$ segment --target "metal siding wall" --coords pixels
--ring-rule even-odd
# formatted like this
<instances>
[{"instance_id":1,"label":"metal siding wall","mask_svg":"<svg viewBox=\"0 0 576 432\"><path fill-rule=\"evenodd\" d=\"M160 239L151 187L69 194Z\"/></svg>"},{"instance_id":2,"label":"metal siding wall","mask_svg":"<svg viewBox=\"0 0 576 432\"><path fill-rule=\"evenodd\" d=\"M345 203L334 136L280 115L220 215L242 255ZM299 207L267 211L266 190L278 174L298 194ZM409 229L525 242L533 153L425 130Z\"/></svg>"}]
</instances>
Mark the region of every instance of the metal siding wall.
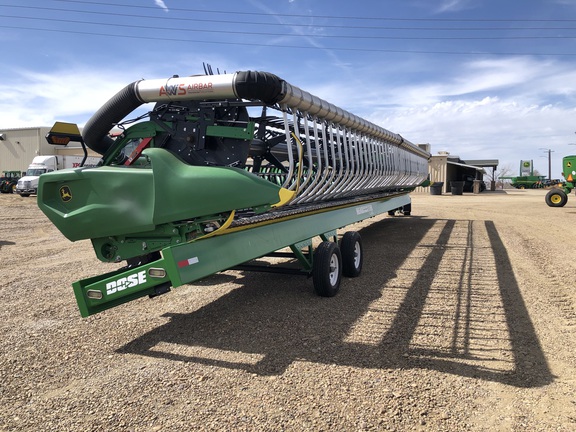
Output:
<instances>
[{"instance_id":1,"label":"metal siding wall","mask_svg":"<svg viewBox=\"0 0 576 432\"><path fill-rule=\"evenodd\" d=\"M43 129L48 130L47 128L27 128L25 129L5 129L0 131L5 135L5 140L0 141L0 171L13 170L25 171L32 160L36 155L40 154L40 142L39 137Z\"/></svg>"},{"instance_id":2,"label":"metal siding wall","mask_svg":"<svg viewBox=\"0 0 576 432\"><path fill-rule=\"evenodd\" d=\"M443 188L443 192L447 192L447 156L432 156L429 161L428 166L428 171L430 175L430 180L433 182L444 182ZM415 189L415 193L429 193L429 188L419 187Z\"/></svg>"},{"instance_id":3,"label":"metal siding wall","mask_svg":"<svg viewBox=\"0 0 576 432\"><path fill-rule=\"evenodd\" d=\"M55 146L48 144L48 143L45 138L46 134L50 131L51 128L47 127L41 127L43 128L39 128L40 132L38 136L39 141L40 155L50 155L55 154L55 148L57 148L60 146Z\"/></svg>"},{"instance_id":4,"label":"metal siding wall","mask_svg":"<svg viewBox=\"0 0 576 432\"><path fill-rule=\"evenodd\" d=\"M55 146L48 144L45 138L51 127L38 127L36 128L6 129L0 130L6 137L5 140L0 141L0 171L14 170L25 171L35 156L42 155L83 155L83 152L78 143L71 143L71 147L65 146ZM89 156L100 156L89 149Z\"/></svg>"}]
</instances>

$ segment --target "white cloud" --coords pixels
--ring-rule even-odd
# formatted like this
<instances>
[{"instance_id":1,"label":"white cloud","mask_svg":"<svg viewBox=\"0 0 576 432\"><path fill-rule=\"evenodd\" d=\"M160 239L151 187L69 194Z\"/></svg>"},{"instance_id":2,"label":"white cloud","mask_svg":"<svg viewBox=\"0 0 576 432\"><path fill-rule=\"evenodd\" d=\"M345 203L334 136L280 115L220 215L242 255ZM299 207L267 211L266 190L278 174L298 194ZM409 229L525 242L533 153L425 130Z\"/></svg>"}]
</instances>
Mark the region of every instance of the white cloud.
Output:
<instances>
[{"instance_id":1,"label":"white cloud","mask_svg":"<svg viewBox=\"0 0 576 432\"><path fill-rule=\"evenodd\" d=\"M412 142L431 143L433 152L446 150L465 159L491 158L516 168L520 159L533 159L537 169L547 174L547 161L541 148L553 148L553 166L560 166L561 157L574 151L567 143L576 142L574 135L576 128L576 71L568 64L557 61L528 58L503 58L502 59L480 60L457 63L435 75L434 68L414 65L416 71L423 71L417 78L406 69L405 77L394 72L389 78L382 72L378 78L359 70L360 80L343 83L325 82L321 86L304 88L385 128L402 135ZM371 64L372 69L381 71L386 69Z\"/></svg>"},{"instance_id":2,"label":"white cloud","mask_svg":"<svg viewBox=\"0 0 576 432\"><path fill-rule=\"evenodd\" d=\"M424 75L417 81L404 83L394 88L395 103L412 105L427 104L453 98L474 99L480 96L511 95L521 99L533 99L537 100L559 94L574 94L576 90L576 72L572 68L557 62L545 61L539 61L523 58L480 60L462 63L446 69L441 75Z\"/></svg>"},{"instance_id":3,"label":"white cloud","mask_svg":"<svg viewBox=\"0 0 576 432\"><path fill-rule=\"evenodd\" d=\"M476 6L471 0L442 0L439 5L437 9L438 13L450 12L461 11L459 10L469 9Z\"/></svg>"},{"instance_id":4,"label":"white cloud","mask_svg":"<svg viewBox=\"0 0 576 432\"><path fill-rule=\"evenodd\" d=\"M297 26L291 25L285 18L278 14L276 9L270 7L267 3L256 0L250 0L250 3L256 8L267 14L279 24L284 29L288 30L291 35L297 35L301 37L296 40L301 41L305 41L309 46L317 49L327 56L331 63L337 65L345 64L336 52L330 48L326 48L323 42L320 38L313 36L319 36L325 34L325 29L312 14L312 10L298 9L298 13L308 12L311 16L305 20L301 20ZM286 36L279 36L277 37L271 37L266 40L267 44L273 46L294 45L295 41L294 37ZM302 43L298 41L298 46ZM288 2L293 4L293 1Z\"/></svg>"},{"instance_id":5,"label":"white cloud","mask_svg":"<svg viewBox=\"0 0 576 432\"><path fill-rule=\"evenodd\" d=\"M11 128L37 126L50 126L57 120L83 123L106 101L126 85L135 79L124 79L117 71L112 72L81 69L70 69L63 71L57 71L51 74L34 72L23 70L18 71L18 77L9 83L0 83L0 92L3 96L0 102L0 128Z\"/></svg>"},{"instance_id":6,"label":"white cloud","mask_svg":"<svg viewBox=\"0 0 576 432\"><path fill-rule=\"evenodd\" d=\"M164 1L162 0L155 0L155 4L164 10L165 12L169 12L169 10Z\"/></svg>"},{"instance_id":7,"label":"white cloud","mask_svg":"<svg viewBox=\"0 0 576 432\"><path fill-rule=\"evenodd\" d=\"M407 107L374 116L371 120L401 134L412 142L432 144L432 152L446 150L465 159L477 159L482 158L499 159L501 163L516 166L520 159L534 159L536 167L543 173L545 161L541 159L543 147L557 149L555 157L561 158L564 152L568 151L568 145L573 135L576 109L563 106L526 104L512 99L501 100L497 97L486 97L482 99L468 101L460 100L439 102L428 105Z\"/></svg>"}]
</instances>

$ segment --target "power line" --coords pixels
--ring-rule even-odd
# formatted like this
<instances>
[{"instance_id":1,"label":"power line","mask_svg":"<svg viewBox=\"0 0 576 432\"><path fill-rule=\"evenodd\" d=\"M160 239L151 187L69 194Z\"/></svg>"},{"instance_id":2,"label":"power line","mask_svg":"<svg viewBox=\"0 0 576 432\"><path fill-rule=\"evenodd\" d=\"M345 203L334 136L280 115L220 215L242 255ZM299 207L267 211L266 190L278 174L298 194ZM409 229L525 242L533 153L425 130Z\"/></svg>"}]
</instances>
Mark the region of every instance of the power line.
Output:
<instances>
[{"instance_id":1,"label":"power line","mask_svg":"<svg viewBox=\"0 0 576 432\"><path fill-rule=\"evenodd\" d=\"M484 19L480 18L468 19L434 18L412 18L380 17L352 16L322 15L300 14L270 13L264 13L240 11L225 11L198 9L169 7L168 9L173 11L190 12L197 12L221 14L267 16L307 18L344 19L395 21L417 21L440 22L576 22L576 19ZM68 0L52 0L55 1L68 3L85 4L144 9L160 10L158 6L134 5L92 1Z\"/></svg>"},{"instance_id":2,"label":"power line","mask_svg":"<svg viewBox=\"0 0 576 432\"><path fill-rule=\"evenodd\" d=\"M546 30L576 30L576 27L477 27L411 27L369 26L363 25L363 26L328 24L323 24L319 27L324 28L356 29L377 30L407 30L430 31L493 31L497 30L501 31ZM116 11L113 15L123 17L174 21L220 23L224 24L247 25L255 25L280 26L284 25L292 27L310 27L310 24L288 23L273 23L257 21L247 21L229 20L200 18L198 17L188 18L180 16L159 16L121 13ZM0 4L0 7L5 7L32 10L39 10L70 13L75 13L110 16L110 12L104 12L63 8L43 7L19 5L10 5ZM184 9L187 11L193 11L198 12L197 10ZM146 7L157 10L157 7ZM214 11L202 11L208 13L210 13ZM230 14L232 12L218 12ZM53 0L56 1L66 1L64 0ZM406 22L412 19L405 19ZM267 16L263 14L258 15Z\"/></svg>"},{"instance_id":3,"label":"power line","mask_svg":"<svg viewBox=\"0 0 576 432\"><path fill-rule=\"evenodd\" d=\"M248 22L200 18L196 16L190 19L180 12L177 16L166 17L162 11L158 16L124 13L115 10L122 7L154 10L158 12L162 9L157 6L141 6L94 1L64 0L52 0L58 2L114 7L114 12L14 5L0 5L5 7L56 12L61 16L74 14L104 15L108 17L132 18L119 24L101 21L59 18L50 18L43 16L0 15L8 20L35 20L56 24L61 23L84 26L114 27L120 29L142 29L151 30L151 25L138 24L150 19L157 20L205 22L224 24L225 29L217 29L213 26L207 29L201 29L194 27L179 28L173 25L161 27L155 24L153 29L163 32L166 36L153 36L114 34L98 31L74 30L74 27L63 29L54 29L31 26L25 27L0 24L0 28L9 28L18 30L76 34L97 37L112 37L190 43L249 46L281 48L327 50L340 51L400 53L411 54L481 55L538 56L576 56L572 53L530 52L515 52L491 52L467 49L462 43L454 49L415 49L371 48L364 45L352 47L333 47L323 46L319 43L306 45L261 42L267 38L307 38L311 40L328 39L398 41L444 41L459 42L463 41L548 40L567 40L576 39L576 35L545 35L539 34L490 36L454 35L433 35L424 36L417 32L453 30L469 31L467 27L397 27L391 28L384 26L373 27L365 26L335 25L331 24L329 28L375 30L414 30L415 32L405 36L401 34L379 35L364 34L360 32L350 35L335 32L329 33L307 33L296 31L290 33L241 30L239 26L254 25L273 25L280 28L311 27L305 24ZM476 19L472 20L403 18L372 18L371 19L406 21L457 22L526 22L541 21L550 23L559 21L576 22L576 20L488 20ZM179 37L168 37L175 32L197 32L222 35L224 40L227 36L237 39L230 41L193 40ZM171 11L228 14L238 15L238 12L177 8L170 8ZM576 30L571 27L514 27L513 30ZM310 17L309 15L290 15L247 12L243 15L254 15L269 18L273 16ZM251 36L259 38L257 42L237 42L239 36ZM503 30L510 31L512 28L476 27L472 29L486 31ZM350 20L351 17L323 16L312 17L337 18ZM329 26L319 25L323 29ZM237 26L231 29L230 24Z\"/></svg>"},{"instance_id":4,"label":"power line","mask_svg":"<svg viewBox=\"0 0 576 432\"><path fill-rule=\"evenodd\" d=\"M504 56L555 56L576 57L576 53L542 53L494 52L472 51L451 51L429 50L402 50L371 48L361 48L355 47L351 48L341 47L325 47L279 44L269 44L242 42L230 42L216 41L196 40L177 38L126 35L56 29L49 29L29 27L2 25L0 23L0 28L20 30L42 31L59 33L120 38L188 43L195 43L225 45L236 46L248 46L278 48L323 50L342 51L392 53L411 54L427 54L450 55L480 55L485 56L489 55Z\"/></svg>"},{"instance_id":5,"label":"power line","mask_svg":"<svg viewBox=\"0 0 576 432\"><path fill-rule=\"evenodd\" d=\"M156 27L156 30L212 33L238 35L268 36L285 37L307 37L322 38L371 39L394 40L511 40L534 39L576 39L576 36L504 36L500 37L496 36L450 36L446 37L434 36L373 36L351 35L334 35L312 34L303 34L299 33L287 34L268 32L234 31L228 30L193 29L189 28L160 27ZM58 22L72 24L107 26L118 27L118 24L66 19L59 19L51 18L49 22ZM47 20L45 18L20 16L16 15L4 15L0 14L0 17L43 21ZM148 25L127 24L123 23L121 28L146 29L150 29Z\"/></svg>"},{"instance_id":6,"label":"power line","mask_svg":"<svg viewBox=\"0 0 576 432\"><path fill-rule=\"evenodd\" d=\"M576 30L576 27L472 27L401 27L331 24L323 24L319 27L326 28L356 29L373 30L408 30L431 31L489 31L500 30L504 31L527 30ZM118 16L132 18L142 18L158 20L181 21L204 22L228 24L269 25L277 26L280 25L288 25L292 27L310 27L310 24L287 23L273 23L258 21L244 21L200 18L196 16L193 18L188 18L180 16L161 16L145 15L126 13L115 11L113 16ZM59 8L36 6L12 5L0 4L0 7L4 7L33 10L41 10L57 12L74 13L78 13L90 15L102 15L109 16L110 12L101 12L95 11L64 8ZM381 20L422 21L432 21L443 22L447 20L434 19L384 18ZM222 13L229 14L232 12L198 10L194 9L177 9L183 11L213 13ZM270 14L255 14L262 16L290 16L292 15ZM159 7L145 6L141 7L157 10ZM448 20L453 22L460 21L466 22L468 20ZM520 22L532 22L532 20L523 20ZM108 5L108 3L96 3L103 5ZM489 23L492 20L482 20ZM557 20L550 20L546 22L554 22ZM55 1L68 1L66 0L52 0ZM82 2L73 1L76 3L86 3ZM502 22L502 20L496 20L496 22Z\"/></svg>"}]
</instances>

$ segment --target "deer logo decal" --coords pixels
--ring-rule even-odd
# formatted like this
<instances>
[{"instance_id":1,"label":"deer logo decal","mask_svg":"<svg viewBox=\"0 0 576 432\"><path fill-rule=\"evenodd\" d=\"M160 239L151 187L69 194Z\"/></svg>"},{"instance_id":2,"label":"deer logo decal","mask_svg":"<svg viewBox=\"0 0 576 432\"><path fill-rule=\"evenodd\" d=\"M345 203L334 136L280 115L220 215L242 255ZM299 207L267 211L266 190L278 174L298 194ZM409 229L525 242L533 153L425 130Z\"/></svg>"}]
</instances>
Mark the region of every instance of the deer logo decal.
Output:
<instances>
[{"instance_id":1,"label":"deer logo decal","mask_svg":"<svg viewBox=\"0 0 576 432\"><path fill-rule=\"evenodd\" d=\"M68 202L72 199L72 195L69 187L67 186L62 186L59 191L60 193L61 200L64 202Z\"/></svg>"}]
</instances>

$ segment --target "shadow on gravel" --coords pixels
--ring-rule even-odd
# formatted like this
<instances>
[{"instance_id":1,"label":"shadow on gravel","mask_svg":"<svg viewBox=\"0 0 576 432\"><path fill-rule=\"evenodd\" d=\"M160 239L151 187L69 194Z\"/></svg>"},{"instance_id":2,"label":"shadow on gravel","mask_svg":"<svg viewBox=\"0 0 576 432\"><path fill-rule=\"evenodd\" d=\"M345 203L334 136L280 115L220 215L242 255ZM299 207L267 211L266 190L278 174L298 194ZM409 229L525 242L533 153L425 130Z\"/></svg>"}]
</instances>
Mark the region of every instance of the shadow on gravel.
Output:
<instances>
[{"instance_id":1,"label":"shadow on gravel","mask_svg":"<svg viewBox=\"0 0 576 432\"><path fill-rule=\"evenodd\" d=\"M17 244L11 241L4 241L0 240L0 249L4 246L9 246Z\"/></svg>"},{"instance_id":2,"label":"shadow on gravel","mask_svg":"<svg viewBox=\"0 0 576 432\"><path fill-rule=\"evenodd\" d=\"M385 218L361 230L365 257L363 273L359 278L345 279L339 295L331 299L314 296L311 279L281 274L243 273L234 281L241 286L191 314L170 314L170 321L120 348L120 352L243 370L262 375L281 374L295 361L369 368L417 368L525 387L544 386L553 379L526 308L505 247L492 221L436 220L413 217ZM202 284L210 285L210 277Z\"/></svg>"}]
</instances>

